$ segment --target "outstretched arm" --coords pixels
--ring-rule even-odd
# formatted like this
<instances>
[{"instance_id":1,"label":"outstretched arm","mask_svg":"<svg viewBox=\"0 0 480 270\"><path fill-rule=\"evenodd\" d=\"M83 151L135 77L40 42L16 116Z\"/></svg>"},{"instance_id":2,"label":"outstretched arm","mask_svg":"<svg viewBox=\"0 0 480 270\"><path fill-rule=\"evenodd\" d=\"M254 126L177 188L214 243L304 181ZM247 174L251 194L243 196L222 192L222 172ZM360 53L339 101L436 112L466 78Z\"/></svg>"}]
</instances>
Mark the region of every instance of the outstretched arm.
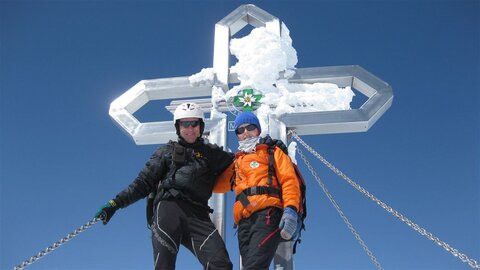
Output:
<instances>
[{"instance_id":1,"label":"outstretched arm","mask_svg":"<svg viewBox=\"0 0 480 270\"><path fill-rule=\"evenodd\" d=\"M213 190L214 193L224 193L232 190L234 186L235 169L234 162L232 162L229 167L226 168L217 178Z\"/></svg>"}]
</instances>

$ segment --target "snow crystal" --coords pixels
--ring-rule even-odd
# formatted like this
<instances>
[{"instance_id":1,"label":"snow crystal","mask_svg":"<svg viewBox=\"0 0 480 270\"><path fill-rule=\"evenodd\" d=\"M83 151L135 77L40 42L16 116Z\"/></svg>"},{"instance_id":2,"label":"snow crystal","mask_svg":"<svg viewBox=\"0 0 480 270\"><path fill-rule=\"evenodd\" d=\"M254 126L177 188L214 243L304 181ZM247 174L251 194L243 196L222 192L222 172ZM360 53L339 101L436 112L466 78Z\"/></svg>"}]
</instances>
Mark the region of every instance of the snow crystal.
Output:
<instances>
[{"instance_id":1,"label":"snow crystal","mask_svg":"<svg viewBox=\"0 0 480 270\"><path fill-rule=\"evenodd\" d=\"M263 92L275 91L274 85L279 78L280 72L293 69L297 62L296 50L292 46L292 41L288 35L289 31L283 23L283 31L285 35L281 37L264 27L254 28L249 35L239 39L233 39L230 43L230 52L237 57L238 61L235 65L230 68L230 73L237 73L238 77L241 84L235 87L230 91L234 92L247 87L260 90Z\"/></svg>"},{"instance_id":2,"label":"snow crystal","mask_svg":"<svg viewBox=\"0 0 480 270\"><path fill-rule=\"evenodd\" d=\"M327 111L338 110L349 110L354 94L350 87L342 88L330 83L315 83L311 84L301 83L289 83L287 79L294 75L295 66L298 61L296 51L293 47L288 28L282 23L282 33L281 37L264 27L254 28L248 36L238 39L231 40L230 45L231 53L237 57L238 63L229 69L231 73L237 73L240 83L225 94L223 98L227 101L233 96L237 95L239 90L250 88L260 90L263 94L260 107L257 111L257 115L266 121L268 114L274 114L278 116L286 113Z\"/></svg>"},{"instance_id":3,"label":"snow crystal","mask_svg":"<svg viewBox=\"0 0 480 270\"><path fill-rule=\"evenodd\" d=\"M268 115L272 114L279 116L287 113L344 110L349 110L354 94L350 87L341 88L334 84L328 83L291 83L287 80L295 75L295 67L298 61L296 51L293 47L289 29L282 22L281 36L265 27L254 28L248 36L230 40L230 52L237 58L238 62L230 68L230 73L236 73L240 82L225 94L221 88L213 87L212 92L212 103L216 109L220 101L231 102L233 97L238 95L241 90L250 88L261 92L263 96L260 101L261 105L256 112L262 126L267 126ZM201 84L207 81L213 81L215 77L213 68L207 68L196 74L189 77L191 84Z\"/></svg>"},{"instance_id":4,"label":"snow crystal","mask_svg":"<svg viewBox=\"0 0 480 270\"><path fill-rule=\"evenodd\" d=\"M193 75L192 75L188 78L191 85L201 85L206 83L207 82L213 82L215 77L215 74L213 68L203 68L200 72Z\"/></svg>"}]
</instances>

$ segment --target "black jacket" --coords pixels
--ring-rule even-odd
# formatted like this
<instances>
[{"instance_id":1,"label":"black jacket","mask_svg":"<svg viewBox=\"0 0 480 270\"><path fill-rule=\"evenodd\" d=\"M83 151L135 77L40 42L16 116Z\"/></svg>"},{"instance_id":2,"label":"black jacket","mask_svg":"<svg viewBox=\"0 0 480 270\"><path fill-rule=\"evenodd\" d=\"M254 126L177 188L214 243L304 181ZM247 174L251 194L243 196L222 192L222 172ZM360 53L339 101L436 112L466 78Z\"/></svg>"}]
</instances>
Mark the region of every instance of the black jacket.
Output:
<instances>
[{"instance_id":1,"label":"black jacket","mask_svg":"<svg viewBox=\"0 0 480 270\"><path fill-rule=\"evenodd\" d=\"M233 154L223 151L223 149L213 144L206 144L202 139L198 139L195 143L190 144L179 138L179 143L171 141L165 145L156 150L137 177L128 187L117 195L115 200L120 208L124 208L140 199L144 198L150 194L154 199L155 205L161 200L185 200L208 209L208 200L212 194L212 190L216 180L217 175L221 174L233 161Z\"/></svg>"}]
</instances>

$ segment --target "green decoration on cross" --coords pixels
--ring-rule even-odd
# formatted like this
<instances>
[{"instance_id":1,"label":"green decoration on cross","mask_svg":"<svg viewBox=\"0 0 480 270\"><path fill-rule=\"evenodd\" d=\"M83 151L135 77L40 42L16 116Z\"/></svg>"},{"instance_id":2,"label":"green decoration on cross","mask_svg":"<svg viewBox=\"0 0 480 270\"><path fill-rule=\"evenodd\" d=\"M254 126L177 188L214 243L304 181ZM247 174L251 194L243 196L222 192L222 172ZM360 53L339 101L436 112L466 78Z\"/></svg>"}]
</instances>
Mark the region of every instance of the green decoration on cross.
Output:
<instances>
[{"instance_id":1,"label":"green decoration on cross","mask_svg":"<svg viewBox=\"0 0 480 270\"><path fill-rule=\"evenodd\" d=\"M243 107L243 111L253 111L253 107L259 104L260 99L262 98L262 94L254 94L254 93L253 89L245 89L241 91L244 93L242 95L234 96L233 104L238 107Z\"/></svg>"}]
</instances>

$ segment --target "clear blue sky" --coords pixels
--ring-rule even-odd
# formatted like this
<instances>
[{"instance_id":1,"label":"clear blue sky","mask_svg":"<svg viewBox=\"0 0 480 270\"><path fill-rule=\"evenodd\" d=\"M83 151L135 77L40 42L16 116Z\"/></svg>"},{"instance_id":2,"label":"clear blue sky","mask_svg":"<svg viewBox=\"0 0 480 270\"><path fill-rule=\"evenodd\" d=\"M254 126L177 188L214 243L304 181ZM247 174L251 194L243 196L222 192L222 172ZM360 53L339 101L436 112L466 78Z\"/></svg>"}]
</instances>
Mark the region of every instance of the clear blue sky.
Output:
<instances>
[{"instance_id":1,"label":"clear blue sky","mask_svg":"<svg viewBox=\"0 0 480 270\"><path fill-rule=\"evenodd\" d=\"M132 181L156 146L137 146L108 118L109 103L142 79L188 76L212 65L214 29L215 23L246 1L4 1L0 3L0 161L1 201L0 269L9 269L43 249L92 218L99 207ZM304 137L306 141L357 182L379 198L444 241L476 260L480 260L480 1L251 1L288 24L299 60L297 67L360 65L391 85L395 96L393 105L368 132ZM311 157L319 174L353 224L385 269L469 269L468 265L420 235L361 195ZM151 269L153 262L149 233L144 218L145 201L140 202L118 212L107 226L97 225L32 265L30 269ZM308 185L308 212L307 228L295 259L298 269L374 269L373 265L344 224L312 177L304 169ZM136 115L144 121L166 119L167 115L160 103L151 102ZM234 264L238 270L237 240L232 227L231 212L228 206L227 245ZM185 248L179 254L178 269L200 269L195 259ZM230 148L237 147L231 138Z\"/></svg>"}]
</instances>

